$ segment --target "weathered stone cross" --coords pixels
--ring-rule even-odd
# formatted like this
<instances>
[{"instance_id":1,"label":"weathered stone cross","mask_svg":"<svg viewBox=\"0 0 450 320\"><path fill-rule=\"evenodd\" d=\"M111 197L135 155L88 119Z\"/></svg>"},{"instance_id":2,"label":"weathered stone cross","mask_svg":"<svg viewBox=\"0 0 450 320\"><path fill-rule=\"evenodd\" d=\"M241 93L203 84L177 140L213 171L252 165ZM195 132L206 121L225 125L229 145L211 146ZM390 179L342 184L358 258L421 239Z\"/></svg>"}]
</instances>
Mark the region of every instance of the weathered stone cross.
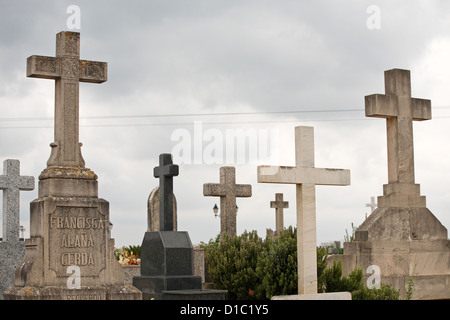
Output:
<instances>
[{"instance_id":1,"label":"weathered stone cross","mask_svg":"<svg viewBox=\"0 0 450 320\"><path fill-rule=\"evenodd\" d=\"M55 141L51 144L52 152L47 164L48 166L77 167L84 167L84 161L81 154L81 145L79 141L79 82L101 83L107 81L107 63L94 61L80 60L80 34L75 32L59 32L56 37L56 57L39 56L35 55L31 56L27 59L27 77L51 79L55 79L55 108L54 131Z\"/></svg>"},{"instance_id":2,"label":"weathered stone cross","mask_svg":"<svg viewBox=\"0 0 450 320\"><path fill-rule=\"evenodd\" d=\"M173 165L172 154L160 154L159 159L159 166L154 168L154 177L159 179L160 183L159 187L160 187L159 201L160 201L159 207L160 213L160 231L174 231L173 210L173 177L179 175L179 169L178 165Z\"/></svg>"},{"instance_id":3,"label":"weathered stone cross","mask_svg":"<svg viewBox=\"0 0 450 320\"><path fill-rule=\"evenodd\" d=\"M283 231L284 224L283 221L283 214L284 208L288 208L289 206L289 202L285 201L283 201L283 194L281 193L276 193L275 196L275 201L270 201L270 206L271 208L275 208L276 216L276 227L275 234L278 235Z\"/></svg>"},{"instance_id":4,"label":"weathered stone cross","mask_svg":"<svg viewBox=\"0 0 450 320\"><path fill-rule=\"evenodd\" d=\"M34 177L30 176L20 176L20 164L19 160L14 160L8 159L3 162L3 175L0 176L0 190L3 190L3 241L17 242L19 241L20 219L20 191L27 190L29 191L34 189L35 183Z\"/></svg>"},{"instance_id":5,"label":"weathered stone cross","mask_svg":"<svg viewBox=\"0 0 450 320\"><path fill-rule=\"evenodd\" d=\"M420 185L415 184L414 167L413 132L413 121L431 120L431 100L411 98L411 91L410 70L392 69L385 72L385 95L378 94L370 95L365 97L365 108L367 117L373 117L386 118L387 128L388 180L388 184L384 186L384 196L378 198L378 207L426 207L426 202L425 197L420 196Z\"/></svg>"},{"instance_id":6,"label":"weathered stone cross","mask_svg":"<svg viewBox=\"0 0 450 320\"><path fill-rule=\"evenodd\" d=\"M210 183L205 183L203 186L203 196L220 196L220 209L221 231L221 236L223 237L225 233L231 236L236 236L236 216L237 212L236 201L236 197L252 197L252 189L250 184L236 184L235 171L235 167L220 167L220 184Z\"/></svg>"},{"instance_id":7,"label":"weathered stone cross","mask_svg":"<svg viewBox=\"0 0 450 320\"><path fill-rule=\"evenodd\" d=\"M314 168L314 132L313 127L308 127L300 126L295 128L296 158L296 166L292 167L280 166L281 167L267 166L258 166L257 171L257 178L259 183L273 183L296 184L297 220L298 276L298 290L299 294L317 294L316 225L315 185L330 185L341 186L350 184L350 170L338 169Z\"/></svg>"}]
</instances>

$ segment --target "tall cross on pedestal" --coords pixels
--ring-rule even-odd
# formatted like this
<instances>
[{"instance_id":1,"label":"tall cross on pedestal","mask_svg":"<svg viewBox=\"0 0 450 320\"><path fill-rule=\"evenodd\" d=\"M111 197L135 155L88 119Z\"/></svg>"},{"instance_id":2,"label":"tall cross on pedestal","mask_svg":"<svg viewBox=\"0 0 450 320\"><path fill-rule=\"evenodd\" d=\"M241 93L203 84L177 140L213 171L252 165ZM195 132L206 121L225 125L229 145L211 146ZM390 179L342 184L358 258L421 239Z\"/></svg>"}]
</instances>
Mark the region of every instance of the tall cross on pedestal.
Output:
<instances>
[{"instance_id":1,"label":"tall cross on pedestal","mask_svg":"<svg viewBox=\"0 0 450 320\"><path fill-rule=\"evenodd\" d=\"M275 235L279 235L283 230L284 226L283 219L283 214L284 208L288 208L289 207L289 203L287 201L283 201L283 194L281 193L276 193L275 196L275 201L270 201L270 206L271 208L275 208L276 214L276 226Z\"/></svg>"},{"instance_id":2,"label":"tall cross on pedestal","mask_svg":"<svg viewBox=\"0 0 450 320\"><path fill-rule=\"evenodd\" d=\"M205 183L203 186L203 196L220 196L220 203L221 235L223 237L225 233L235 237L236 233L236 197L252 197L252 192L251 185L247 184L236 184L235 171L235 167L220 167L220 184L210 183Z\"/></svg>"},{"instance_id":3,"label":"tall cross on pedestal","mask_svg":"<svg viewBox=\"0 0 450 320\"><path fill-rule=\"evenodd\" d=\"M85 164L81 154L81 145L79 141L79 82L101 83L107 81L107 63L94 61L80 60L80 34L75 32L59 32L56 37L56 57L39 56L35 55L31 56L27 59L27 77L51 79L55 80L55 105L54 136L55 141L51 144L52 152L47 164L49 166L61 166L84 167Z\"/></svg>"},{"instance_id":4,"label":"tall cross on pedestal","mask_svg":"<svg viewBox=\"0 0 450 320\"><path fill-rule=\"evenodd\" d=\"M14 160L8 159L3 162L3 175L0 176L0 190L3 190L3 241L12 241L19 242L20 218L20 191L29 191L34 189L35 183L34 177L30 176L20 176L20 164L19 160Z\"/></svg>"},{"instance_id":5,"label":"tall cross on pedestal","mask_svg":"<svg viewBox=\"0 0 450 320\"><path fill-rule=\"evenodd\" d=\"M257 178L259 183L272 183L295 184L296 188L297 218L297 239L298 261L298 290L299 294L313 294L317 293L316 226L315 185L329 185L342 186L350 184L350 171L342 169L334 169L314 168L314 131L312 127L305 127L301 126L295 128L296 160L296 166L292 167L280 166L281 167L267 166L258 166L257 171Z\"/></svg>"},{"instance_id":6,"label":"tall cross on pedestal","mask_svg":"<svg viewBox=\"0 0 450 320\"><path fill-rule=\"evenodd\" d=\"M159 203L160 217L160 231L174 231L173 210L173 177L179 175L179 169L178 165L173 165L172 154L160 154L159 159L159 166L154 168L154 177L159 179L160 182L159 187L159 197L160 205Z\"/></svg>"},{"instance_id":7,"label":"tall cross on pedestal","mask_svg":"<svg viewBox=\"0 0 450 320\"><path fill-rule=\"evenodd\" d=\"M410 70L392 69L385 72L385 95L378 94L370 95L365 97L365 109L367 117L373 117L386 118L387 130L388 177L388 185L384 185L384 196L378 198L378 207L425 207L425 197L420 196L420 186L415 184L414 167L413 128L413 121L431 120L431 100L411 98L411 91Z\"/></svg>"}]
</instances>

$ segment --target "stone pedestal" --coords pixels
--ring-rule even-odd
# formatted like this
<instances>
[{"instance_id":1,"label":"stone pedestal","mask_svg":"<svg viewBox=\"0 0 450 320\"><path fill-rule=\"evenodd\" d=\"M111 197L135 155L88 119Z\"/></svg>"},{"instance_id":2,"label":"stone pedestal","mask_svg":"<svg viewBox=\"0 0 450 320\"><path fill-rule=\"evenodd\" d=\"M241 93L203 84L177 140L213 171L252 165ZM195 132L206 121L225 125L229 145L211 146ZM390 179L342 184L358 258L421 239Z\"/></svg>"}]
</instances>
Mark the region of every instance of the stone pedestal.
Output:
<instances>
[{"instance_id":1,"label":"stone pedestal","mask_svg":"<svg viewBox=\"0 0 450 320\"><path fill-rule=\"evenodd\" d=\"M405 299L410 277L414 275L414 288L413 299L450 299L450 242L447 238L447 230L427 208L377 208L355 232L356 241L344 243L344 254L330 256L327 260L329 265L340 259L342 263L344 275L348 275L355 267L362 268L365 275L364 281L372 274L366 274L367 268L373 264L380 268L381 283L391 284L393 288L400 291L400 297Z\"/></svg>"},{"instance_id":2,"label":"stone pedestal","mask_svg":"<svg viewBox=\"0 0 450 320\"><path fill-rule=\"evenodd\" d=\"M21 264L17 267L15 278L15 285L4 292L5 299L81 300L106 299L141 299L141 293L134 287L124 285L124 275L120 265L113 255L114 240L110 238L109 203L105 200L97 197L97 183L95 175L84 175L80 173L91 171L84 168L73 169L69 168L63 169L59 168L62 178L48 177L48 169L40 176L39 189L39 198L32 201L30 215L30 238L25 240L25 256Z\"/></svg>"},{"instance_id":3,"label":"stone pedestal","mask_svg":"<svg viewBox=\"0 0 450 320\"><path fill-rule=\"evenodd\" d=\"M157 232L146 232L141 247L141 275L133 278L133 285L137 288L142 291L142 296L144 300L157 299L157 300L184 299L188 298L198 300L218 299L223 300L226 291L215 290L211 291L207 290L202 290L202 278L199 276L194 276L193 255L193 247L187 232L179 231L159 231Z\"/></svg>"}]
</instances>

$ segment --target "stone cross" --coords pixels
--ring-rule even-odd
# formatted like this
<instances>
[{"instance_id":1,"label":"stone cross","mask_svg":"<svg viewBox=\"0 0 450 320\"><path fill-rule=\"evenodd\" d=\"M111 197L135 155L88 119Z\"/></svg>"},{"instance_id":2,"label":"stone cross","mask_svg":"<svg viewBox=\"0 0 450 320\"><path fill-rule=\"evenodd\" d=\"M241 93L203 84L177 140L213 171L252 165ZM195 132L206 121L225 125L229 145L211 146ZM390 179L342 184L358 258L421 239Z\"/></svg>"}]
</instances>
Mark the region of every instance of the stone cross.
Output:
<instances>
[{"instance_id":1,"label":"stone cross","mask_svg":"<svg viewBox=\"0 0 450 320\"><path fill-rule=\"evenodd\" d=\"M281 193L276 193L275 196L275 201L270 201L270 206L271 208L275 208L276 214L276 226L275 235L279 235L283 230L284 225L283 220L283 214L284 208L288 208L289 206L289 202L285 201L283 201L283 194Z\"/></svg>"},{"instance_id":2,"label":"stone cross","mask_svg":"<svg viewBox=\"0 0 450 320\"><path fill-rule=\"evenodd\" d=\"M34 189L35 183L34 177L30 176L20 176L20 161L8 159L3 162L3 175L0 176L0 190L3 190L3 241L11 241L19 242L20 218L20 192L25 190L29 191Z\"/></svg>"},{"instance_id":3,"label":"stone cross","mask_svg":"<svg viewBox=\"0 0 450 320\"><path fill-rule=\"evenodd\" d=\"M371 197L371 203L366 204L366 207L370 207L371 209L371 213L377 208L377 204L375 202L375 197Z\"/></svg>"},{"instance_id":4,"label":"stone cross","mask_svg":"<svg viewBox=\"0 0 450 320\"><path fill-rule=\"evenodd\" d=\"M107 63L103 62L80 60L80 34L76 32L61 32L56 35L56 57L39 56L35 55L31 56L27 59L27 77L51 79L55 80L55 98L54 141L51 145L52 151L50 158L47 163L48 166L79 167L84 167L84 161L81 154L81 145L79 141L79 82L101 83L107 81Z\"/></svg>"},{"instance_id":5,"label":"stone cross","mask_svg":"<svg viewBox=\"0 0 450 320\"><path fill-rule=\"evenodd\" d=\"M378 94L370 95L365 97L365 111L367 117L371 117L386 118L387 130L387 138L388 146L387 150L388 160L388 185L384 185L384 196L378 198L378 207L426 207L425 201L425 197L420 196L420 186L415 184L414 167L413 132L413 121L431 120L431 101L423 99L411 98L411 91L410 70L392 69L385 72L385 95Z\"/></svg>"},{"instance_id":6,"label":"stone cross","mask_svg":"<svg viewBox=\"0 0 450 320\"><path fill-rule=\"evenodd\" d=\"M350 170L338 169L315 168L314 153L314 134L313 127L308 127L300 126L295 128L296 160L296 166L292 167L280 166L281 167L267 166L258 166L257 171L257 178L259 183L271 183L296 184L297 224L298 271L298 290L299 294L317 294L316 225L315 185L329 185L342 186L350 184Z\"/></svg>"},{"instance_id":7,"label":"stone cross","mask_svg":"<svg viewBox=\"0 0 450 320\"><path fill-rule=\"evenodd\" d=\"M160 217L160 231L174 231L173 208L173 177L179 175L179 169L178 165L174 165L172 159L172 154L160 154L159 159L159 166L154 168L154 177L159 179L160 194L159 197L160 205L159 203Z\"/></svg>"},{"instance_id":8,"label":"stone cross","mask_svg":"<svg viewBox=\"0 0 450 320\"><path fill-rule=\"evenodd\" d=\"M234 167L225 166L220 168L220 184L212 183L205 183L203 186L203 196L220 196L220 204L221 234L222 238L226 234L232 236L236 236L236 216L237 214L236 197L252 197L252 189L250 184L236 184L235 171Z\"/></svg>"}]
</instances>

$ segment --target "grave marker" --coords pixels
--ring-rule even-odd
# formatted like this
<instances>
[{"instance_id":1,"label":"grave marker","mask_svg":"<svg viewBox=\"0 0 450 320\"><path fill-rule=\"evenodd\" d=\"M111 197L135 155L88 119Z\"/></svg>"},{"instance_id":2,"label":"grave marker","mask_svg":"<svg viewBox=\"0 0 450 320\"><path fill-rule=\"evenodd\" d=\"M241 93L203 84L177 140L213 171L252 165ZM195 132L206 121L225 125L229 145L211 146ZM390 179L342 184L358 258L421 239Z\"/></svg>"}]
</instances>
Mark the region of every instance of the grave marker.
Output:
<instances>
[{"instance_id":1,"label":"grave marker","mask_svg":"<svg viewBox=\"0 0 450 320\"><path fill-rule=\"evenodd\" d=\"M276 216L276 225L275 236L279 236L283 229L284 228L283 215L284 208L288 208L289 206L289 202L285 201L283 201L283 194L281 193L276 193L275 196L275 201L270 201L270 206L271 208L275 208Z\"/></svg>"},{"instance_id":2,"label":"grave marker","mask_svg":"<svg viewBox=\"0 0 450 320\"><path fill-rule=\"evenodd\" d=\"M220 196L220 208L221 230L221 237L226 233L232 236L236 236L236 216L237 214L236 197L252 197L252 189L250 184L236 184L235 171L235 167L220 167L220 183L205 183L203 186L203 196Z\"/></svg>"},{"instance_id":3,"label":"grave marker","mask_svg":"<svg viewBox=\"0 0 450 320\"><path fill-rule=\"evenodd\" d=\"M314 132L312 127L305 127L301 126L295 128L296 160L296 166L292 167L280 166L281 167L267 166L258 166L257 171L257 178L259 183L273 183L296 184L297 222L298 273L298 290L299 294L317 294L317 290L316 227L315 185L326 185L345 186L350 184L350 171L342 169L333 169L315 168L314 153Z\"/></svg>"}]
</instances>

